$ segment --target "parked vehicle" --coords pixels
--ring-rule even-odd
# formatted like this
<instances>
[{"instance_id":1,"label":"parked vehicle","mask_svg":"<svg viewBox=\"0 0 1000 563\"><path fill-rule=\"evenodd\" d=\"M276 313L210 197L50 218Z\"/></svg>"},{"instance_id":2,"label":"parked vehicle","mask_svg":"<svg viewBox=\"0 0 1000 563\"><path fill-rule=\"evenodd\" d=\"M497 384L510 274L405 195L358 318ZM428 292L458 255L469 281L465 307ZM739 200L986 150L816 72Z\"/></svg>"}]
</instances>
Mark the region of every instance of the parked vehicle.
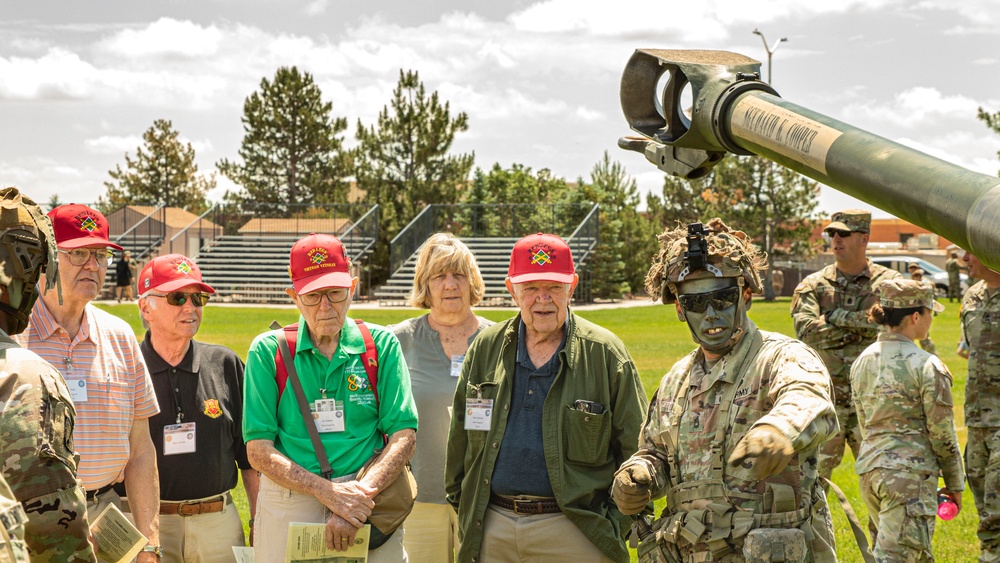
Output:
<instances>
[{"instance_id":1,"label":"parked vehicle","mask_svg":"<svg viewBox=\"0 0 1000 563\"><path fill-rule=\"evenodd\" d=\"M944 269L928 261L918 257L902 255L886 256L870 256L872 262L901 272L908 279L907 265L911 262L916 262L925 273L924 279L930 281L934 284L939 297L947 297L948 275ZM968 287L968 276L962 272L960 276L960 290L963 295Z\"/></svg>"}]
</instances>

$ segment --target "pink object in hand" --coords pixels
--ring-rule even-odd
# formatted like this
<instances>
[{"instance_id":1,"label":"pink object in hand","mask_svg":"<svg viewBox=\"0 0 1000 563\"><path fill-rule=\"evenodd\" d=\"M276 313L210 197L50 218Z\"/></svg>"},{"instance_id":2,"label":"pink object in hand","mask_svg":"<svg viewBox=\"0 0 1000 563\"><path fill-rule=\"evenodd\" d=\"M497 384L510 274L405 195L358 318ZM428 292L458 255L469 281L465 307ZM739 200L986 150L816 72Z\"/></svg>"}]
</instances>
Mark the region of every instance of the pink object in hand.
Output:
<instances>
[{"instance_id":1,"label":"pink object in hand","mask_svg":"<svg viewBox=\"0 0 1000 563\"><path fill-rule=\"evenodd\" d=\"M938 517L945 521L952 520L958 513L958 506L946 495L941 494L938 499L939 503L937 511Z\"/></svg>"}]
</instances>

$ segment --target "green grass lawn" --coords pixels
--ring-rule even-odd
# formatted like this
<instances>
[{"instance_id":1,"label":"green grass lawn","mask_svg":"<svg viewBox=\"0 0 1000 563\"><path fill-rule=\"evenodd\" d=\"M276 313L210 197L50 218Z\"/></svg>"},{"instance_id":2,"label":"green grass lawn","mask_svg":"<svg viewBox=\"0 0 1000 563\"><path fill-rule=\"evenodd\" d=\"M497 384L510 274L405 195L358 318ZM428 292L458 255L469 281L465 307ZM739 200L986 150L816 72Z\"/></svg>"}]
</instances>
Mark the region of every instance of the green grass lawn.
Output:
<instances>
[{"instance_id":1,"label":"green grass lawn","mask_svg":"<svg viewBox=\"0 0 1000 563\"><path fill-rule=\"evenodd\" d=\"M651 394L658 387L660 379L674 362L695 347L685 325L677 320L673 307L653 306L582 311L580 315L612 331L622 339L631 353L640 372L647 394ZM228 346L245 359L250 342L256 335L266 330L272 319L284 324L297 320L297 311L290 309L210 306L206 308L198 340ZM974 561L978 555L978 541L975 534L978 521L971 493L963 495L963 509L959 516L950 522L937 521L933 553L939 561ZM956 425L960 442L964 448L966 436L962 410L966 377L966 363L955 354L959 333L957 304L946 304L947 310L935 319L931 332L941 358L953 373ZM789 309L790 303L787 297L772 303L755 302L750 312L751 318L763 329L794 335ZM829 500L834 519L839 561L862 562L846 518L836 498L831 493ZM833 475L834 482L843 489L862 522L866 521L867 513L860 498L858 480L853 469L853 458L848 451L843 462ZM351 312L351 316L378 324L391 324L423 313L414 309L365 309ZM101 304L100 307L129 321L141 340L143 334L136 305ZM515 310L478 310L480 315L493 320L501 320L511 317ZM248 508L241 486L233 493L246 519ZM662 500L656 510L662 509Z\"/></svg>"}]
</instances>

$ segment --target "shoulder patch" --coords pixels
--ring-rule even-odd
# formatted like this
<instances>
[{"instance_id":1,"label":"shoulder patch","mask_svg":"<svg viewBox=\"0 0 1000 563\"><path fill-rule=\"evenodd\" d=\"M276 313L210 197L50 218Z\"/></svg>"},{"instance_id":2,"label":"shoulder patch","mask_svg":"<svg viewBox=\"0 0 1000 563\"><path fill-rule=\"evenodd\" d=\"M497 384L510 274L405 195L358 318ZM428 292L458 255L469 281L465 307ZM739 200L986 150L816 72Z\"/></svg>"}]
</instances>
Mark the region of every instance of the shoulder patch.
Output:
<instances>
[{"instance_id":1,"label":"shoulder patch","mask_svg":"<svg viewBox=\"0 0 1000 563\"><path fill-rule=\"evenodd\" d=\"M814 355L814 353L807 351L794 351L794 356L797 363L802 370L812 373L818 373L825 372L826 369L821 360Z\"/></svg>"}]
</instances>

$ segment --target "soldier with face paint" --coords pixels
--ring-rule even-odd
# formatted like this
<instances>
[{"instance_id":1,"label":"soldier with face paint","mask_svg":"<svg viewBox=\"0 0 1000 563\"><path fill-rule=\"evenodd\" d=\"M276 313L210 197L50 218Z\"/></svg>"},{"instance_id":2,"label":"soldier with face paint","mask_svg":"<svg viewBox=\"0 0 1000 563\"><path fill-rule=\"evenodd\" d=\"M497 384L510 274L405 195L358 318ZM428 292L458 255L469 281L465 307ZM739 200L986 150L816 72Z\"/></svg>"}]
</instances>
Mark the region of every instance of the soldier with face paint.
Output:
<instances>
[{"instance_id":1,"label":"soldier with face paint","mask_svg":"<svg viewBox=\"0 0 1000 563\"><path fill-rule=\"evenodd\" d=\"M662 233L659 257L647 275L646 290L666 304L674 304L679 319L686 323L698 348L675 364L662 380L649 406L638 450L616 473L611 496L623 514L639 514L651 500L666 496L668 505L639 549L640 561L835 561L832 521L817 474L818 446L838 432L828 373L816 353L797 340L759 329L747 316L752 294L760 291L764 257L743 232L731 230L717 218L705 227L698 223Z\"/></svg>"}]
</instances>

